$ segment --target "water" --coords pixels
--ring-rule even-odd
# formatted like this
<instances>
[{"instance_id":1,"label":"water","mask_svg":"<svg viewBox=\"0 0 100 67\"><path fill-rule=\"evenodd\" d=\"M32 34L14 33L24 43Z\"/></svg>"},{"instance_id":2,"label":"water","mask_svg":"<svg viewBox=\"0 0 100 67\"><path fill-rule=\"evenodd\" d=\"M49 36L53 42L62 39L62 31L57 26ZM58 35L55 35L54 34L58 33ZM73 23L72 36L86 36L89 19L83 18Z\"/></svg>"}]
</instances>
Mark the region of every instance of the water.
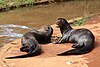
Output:
<instances>
[{"instance_id":1,"label":"water","mask_svg":"<svg viewBox=\"0 0 100 67\"><path fill-rule=\"evenodd\" d=\"M65 19L69 19L77 17L84 16L84 17L88 16L92 14L96 14L100 12L100 1L98 0L88 0L90 1L85 0L83 1L72 1L60 3L55 3L47 5L42 5L30 7L23 8L19 8L15 10L13 10L6 12L1 12L0 15L0 42L1 45L0 46L5 45L5 43L7 43L17 38L22 37L22 35L29 31L31 30L29 29L35 28L37 29L44 25L48 25L53 24L55 23L57 18L62 17L67 18Z\"/></svg>"},{"instance_id":2,"label":"water","mask_svg":"<svg viewBox=\"0 0 100 67\"><path fill-rule=\"evenodd\" d=\"M3 45L0 45L1 46L2 46L7 43L8 43L17 38L18 38L22 37L24 33L19 32L21 31L25 31L24 30L28 32L28 31L32 30L32 29L26 26L17 25L11 24L3 24L5 25L0 25L0 35L1 41L0 39L1 42L0 43Z\"/></svg>"}]
</instances>

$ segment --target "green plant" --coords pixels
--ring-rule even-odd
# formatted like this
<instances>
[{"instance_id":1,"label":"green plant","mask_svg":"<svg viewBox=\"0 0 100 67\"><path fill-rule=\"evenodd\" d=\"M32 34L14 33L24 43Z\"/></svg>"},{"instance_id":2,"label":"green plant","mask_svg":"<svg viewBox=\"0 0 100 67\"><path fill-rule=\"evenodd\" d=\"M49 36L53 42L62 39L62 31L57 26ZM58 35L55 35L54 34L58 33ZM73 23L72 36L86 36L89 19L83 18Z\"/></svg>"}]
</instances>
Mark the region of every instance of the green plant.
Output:
<instances>
[{"instance_id":1,"label":"green plant","mask_svg":"<svg viewBox=\"0 0 100 67\"><path fill-rule=\"evenodd\" d=\"M0 8L5 8L5 10L9 10L9 8L7 4L8 3L7 0L0 0Z\"/></svg>"},{"instance_id":2,"label":"green plant","mask_svg":"<svg viewBox=\"0 0 100 67\"><path fill-rule=\"evenodd\" d=\"M7 2L4 0L0 0L0 5L2 8L7 6Z\"/></svg>"},{"instance_id":3,"label":"green plant","mask_svg":"<svg viewBox=\"0 0 100 67\"><path fill-rule=\"evenodd\" d=\"M0 8L7 8L8 9L9 4L13 3L12 7L13 6L19 7L21 4L29 4L26 6L32 6L35 1L36 0L0 0Z\"/></svg>"},{"instance_id":4,"label":"green plant","mask_svg":"<svg viewBox=\"0 0 100 67\"><path fill-rule=\"evenodd\" d=\"M25 3L29 5L25 5L28 6L33 6L35 4L32 4L36 1L34 0L25 0Z\"/></svg>"},{"instance_id":5,"label":"green plant","mask_svg":"<svg viewBox=\"0 0 100 67\"><path fill-rule=\"evenodd\" d=\"M88 18L82 18L84 19L77 20L76 19L72 25L75 26L80 26L85 22L86 22Z\"/></svg>"}]
</instances>

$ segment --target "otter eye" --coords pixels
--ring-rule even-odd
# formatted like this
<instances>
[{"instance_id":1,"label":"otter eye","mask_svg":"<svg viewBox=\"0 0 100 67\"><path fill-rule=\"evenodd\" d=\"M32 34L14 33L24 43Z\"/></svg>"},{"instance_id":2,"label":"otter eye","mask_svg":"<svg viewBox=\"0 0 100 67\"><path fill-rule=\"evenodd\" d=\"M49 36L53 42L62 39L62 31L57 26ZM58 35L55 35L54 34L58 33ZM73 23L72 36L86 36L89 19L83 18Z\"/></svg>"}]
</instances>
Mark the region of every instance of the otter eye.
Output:
<instances>
[{"instance_id":1,"label":"otter eye","mask_svg":"<svg viewBox=\"0 0 100 67\"><path fill-rule=\"evenodd\" d=\"M60 23L61 21L62 20L57 20L56 24Z\"/></svg>"}]
</instances>

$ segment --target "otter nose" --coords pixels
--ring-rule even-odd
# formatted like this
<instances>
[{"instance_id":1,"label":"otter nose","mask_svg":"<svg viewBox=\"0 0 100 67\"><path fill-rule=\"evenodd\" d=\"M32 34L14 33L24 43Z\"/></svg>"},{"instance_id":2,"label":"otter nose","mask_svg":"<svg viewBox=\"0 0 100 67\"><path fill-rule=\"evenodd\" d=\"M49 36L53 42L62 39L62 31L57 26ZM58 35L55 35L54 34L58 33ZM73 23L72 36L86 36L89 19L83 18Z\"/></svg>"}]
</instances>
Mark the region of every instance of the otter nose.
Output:
<instances>
[{"instance_id":1,"label":"otter nose","mask_svg":"<svg viewBox=\"0 0 100 67\"><path fill-rule=\"evenodd\" d=\"M57 26L61 20L57 20L56 22Z\"/></svg>"}]
</instances>

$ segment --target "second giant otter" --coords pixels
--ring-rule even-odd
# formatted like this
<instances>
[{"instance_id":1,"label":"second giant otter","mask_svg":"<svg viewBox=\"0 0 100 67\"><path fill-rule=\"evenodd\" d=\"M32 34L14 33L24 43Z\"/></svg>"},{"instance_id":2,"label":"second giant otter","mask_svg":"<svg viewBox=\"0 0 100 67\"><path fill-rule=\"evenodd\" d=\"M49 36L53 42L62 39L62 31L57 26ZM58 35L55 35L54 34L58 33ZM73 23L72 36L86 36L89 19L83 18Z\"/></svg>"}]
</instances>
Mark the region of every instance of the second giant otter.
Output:
<instances>
[{"instance_id":1,"label":"second giant otter","mask_svg":"<svg viewBox=\"0 0 100 67\"><path fill-rule=\"evenodd\" d=\"M87 29L81 28L83 29L73 29L70 25L66 20L67 19L61 18L59 18L56 23L60 28L60 30L62 35L61 39L57 42L54 43L60 43L58 44L63 43L68 43L66 42L75 43L71 46L75 49L73 49L66 51L63 52L58 54L59 55L73 55L84 54L89 52L93 49L95 40L95 38L91 31Z\"/></svg>"},{"instance_id":2,"label":"second giant otter","mask_svg":"<svg viewBox=\"0 0 100 67\"><path fill-rule=\"evenodd\" d=\"M52 34L53 34L53 28L51 26L47 25L45 25L42 29L42 31L33 30L27 33L23 36L21 40L22 46L20 49L20 51L25 52L27 52L27 54L16 56L10 57L6 57L6 59L20 58L28 57L37 55L41 54L41 45L40 44L46 43L50 42Z\"/></svg>"}]
</instances>

